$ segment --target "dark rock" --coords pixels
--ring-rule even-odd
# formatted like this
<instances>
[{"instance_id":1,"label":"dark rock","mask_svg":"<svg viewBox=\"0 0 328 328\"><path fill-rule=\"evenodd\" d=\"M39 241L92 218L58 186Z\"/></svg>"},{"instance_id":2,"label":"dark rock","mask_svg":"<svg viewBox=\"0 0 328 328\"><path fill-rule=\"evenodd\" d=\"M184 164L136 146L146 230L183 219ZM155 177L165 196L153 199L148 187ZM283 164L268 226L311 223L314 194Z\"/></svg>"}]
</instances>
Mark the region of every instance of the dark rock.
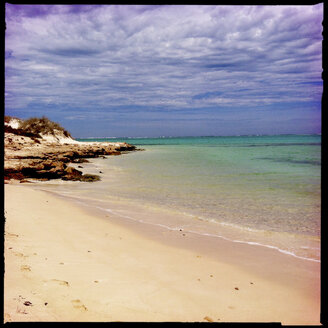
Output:
<instances>
[{"instance_id":1,"label":"dark rock","mask_svg":"<svg viewBox=\"0 0 328 328\"><path fill-rule=\"evenodd\" d=\"M5 170L5 178L10 179L21 180L25 178L24 174L20 172L9 172Z\"/></svg>"},{"instance_id":2,"label":"dark rock","mask_svg":"<svg viewBox=\"0 0 328 328\"><path fill-rule=\"evenodd\" d=\"M63 181L64 180L70 180L77 181L81 181L82 172L72 167L67 167L64 172L66 173L62 176Z\"/></svg>"},{"instance_id":3,"label":"dark rock","mask_svg":"<svg viewBox=\"0 0 328 328\"><path fill-rule=\"evenodd\" d=\"M80 176L78 175L82 175L82 172L72 167L67 167L65 170L66 174Z\"/></svg>"},{"instance_id":4,"label":"dark rock","mask_svg":"<svg viewBox=\"0 0 328 328\"><path fill-rule=\"evenodd\" d=\"M89 174L85 174L80 177L80 181L89 182L91 182L100 181L100 177L97 175Z\"/></svg>"},{"instance_id":5,"label":"dark rock","mask_svg":"<svg viewBox=\"0 0 328 328\"><path fill-rule=\"evenodd\" d=\"M89 161L87 159L83 158L75 158L77 159L73 159L72 162L73 163L89 163Z\"/></svg>"},{"instance_id":6,"label":"dark rock","mask_svg":"<svg viewBox=\"0 0 328 328\"><path fill-rule=\"evenodd\" d=\"M98 144L69 144L65 145L57 143L49 143L40 138L35 134L27 135L14 130L14 134L25 137L23 142L18 141L16 137L10 137L5 136L5 142L6 144L4 176L5 182L11 179L22 180L32 178L45 181L60 178L64 180L83 181L91 182L100 180L99 175L85 175L80 171L74 168L67 166L67 163L85 163L89 162L86 158L91 158L100 157L105 158L109 155L119 155L126 151L136 150L136 147L126 143L122 143L118 145ZM6 132L12 133L14 129L8 128ZM83 168L81 165L77 168Z\"/></svg>"},{"instance_id":7,"label":"dark rock","mask_svg":"<svg viewBox=\"0 0 328 328\"><path fill-rule=\"evenodd\" d=\"M136 146L125 143L122 144L124 145L121 145L115 148L115 150L126 151L131 151L136 149Z\"/></svg>"},{"instance_id":8,"label":"dark rock","mask_svg":"<svg viewBox=\"0 0 328 328\"><path fill-rule=\"evenodd\" d=\"M31 174L30 173L31 177L36 178L55 179L58 178L63 174L59 174L59 172L55 171L51 169L52 170L41 170L32 172L35 174Z\"/></svg>"},{"instance_id":9,"label":"dark rock","mask_svg":"<svg viewBox=\"0 0 328 328\"><path fill-rule=\"evenodd\" d=\"M64 156L61 154L57 156L57 159L62 162L66 163L70 162L70 159L69 158Z\"/></svg>"},{"instance_id":10,"label":"dark rock","mask_svg":"<svg viewBox=\"0 0 328 328\"><path fill-rule=\"evenodd\" d=\"M10 127L12 126L6 125L4 127L5 132L8 133L12 133L18 135L25 136L33 138L41 138L40 134L38 133L29 132L19 128L17 129Z\"/></svg>"},{"instance_id":11,"label":"dark rock","mask_svg":"<svg viewBox=\"0 0 328 328\"><path fill-rule=\"evenodd\" d=\"M40 144L41 143L40 140L34 137L31 138L35 143Z\"/></svg>"},{"instance_id":12,"label":"dark rock","mask_svg":"<svg viewBox=\"0 0 328 328\"><path fill-rule=\"evenodd\" d=\"M63 157L72 158L74 158L75 152L71 151L70 152L66 152L62 154Z\"/></svg>"}]
</instances>

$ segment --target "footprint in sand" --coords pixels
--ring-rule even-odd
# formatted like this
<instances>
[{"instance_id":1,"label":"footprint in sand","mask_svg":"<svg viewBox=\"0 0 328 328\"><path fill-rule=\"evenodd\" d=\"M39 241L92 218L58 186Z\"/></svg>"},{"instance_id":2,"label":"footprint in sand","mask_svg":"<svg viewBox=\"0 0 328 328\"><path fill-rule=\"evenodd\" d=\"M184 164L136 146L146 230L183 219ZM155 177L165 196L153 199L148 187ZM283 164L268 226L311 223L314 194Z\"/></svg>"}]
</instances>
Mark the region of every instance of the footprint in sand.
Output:
<instances>
[{"instance_id":1,"label":"footprint in sand","mask_svg":"<svg viewBox=\"0 0 328 328\"><path fill-rule=\"evenodd\" d=\"M203 319L209 322L213 322L213 319L208 316L205 316Z\"/></svg>"},{"instance_id":2,"label":"footprint in sand","mask_svg":"<svg viewBox=\"0 0 328 328\"><path fill-rule=\"evenodd\" d=\"M6 232L8 233L5 233L6 236L11 237L19 237L19 235L12 233Z\"/></svg>"},{"instance_id":3,"label":"footprint in sand","mask_svg":"<svg viewBox=\"0 0 328 328\"><path fill-rule=\"evenodd\" d=\"M22 309L22 308L17 306L16 308L16 312L22 314L27 314L29 313L24 310L26 309Z\"/></svg>"},{"instance_id":4,"label":"footprint in sand","mask_svg":"<svg viewBox=\"0 0 328 328\"><path fill-rule=\"evenodd\" d=\"M31 267L27 265L22 265L20 269L22 271L31 271Z\"/></svg>"},{"instance_id":5,"label":"footprint in sand","mask_svg":"<svg viewBox=\"0 0 328 328\"><path fill-rule=\"evenodd\" d=\"M61 285L69 287L69 283L67 281L55 279L50 280L57 283L60 285Z\"/></svg>"},{"instance_id":6,"label":"footprint in sand","mask_svg":"<svg viewBox=\"0 0 328 328\"><path fill-rule=\"evenodd\" d=\"M17 252L13 252L14 255L18 257L24 257L25 258L29 256L22 254L24 253Z\"/></svg>"},{"instance_id":7,"label":"footprint in sand","mask_svg":"<svg viewBox=\"0 0 328 328\"><path fill-rule=\"evenodd\" d=\"M83 311L87 311L87 307L78 299L74 300L71 301L71 302L74 308L79 309Z\"/></svg>"},{"instance_id":8,"label":"footprint in sand","mask_svg":"<svg viewBox=\"0 0 328 328\"><path fill-rule=\"evenodd\" d=\"M6 313L4 313L4 323L9 322L13 321L12 320L10 314Z\"/></svg>"},{"instance_id":9,"label":"footprint in sand","mask_svg":"<svg viewBox=\"0 0 328 328\"><path fill-rule=\"evenodd\" d=\"M69 287L69 283L67 281L55 279L52 279L48 281L46 280L44 280L45 283L50 282L51 282L64 286Z\"/></svg>"}]
</instances>

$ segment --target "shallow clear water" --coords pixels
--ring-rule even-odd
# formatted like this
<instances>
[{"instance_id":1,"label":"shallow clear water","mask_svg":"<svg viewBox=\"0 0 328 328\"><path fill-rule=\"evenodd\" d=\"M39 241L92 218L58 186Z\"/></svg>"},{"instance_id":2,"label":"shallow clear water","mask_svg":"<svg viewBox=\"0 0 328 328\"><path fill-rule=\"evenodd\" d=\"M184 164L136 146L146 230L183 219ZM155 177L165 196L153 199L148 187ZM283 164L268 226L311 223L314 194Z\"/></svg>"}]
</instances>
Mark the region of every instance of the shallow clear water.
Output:
<instances>
[{"instance_id":1,"label":"shallow clear water","mask_svg":"<svg viewBox=\"0 0 328 328\"><path fill-rule=\"evenodd\" d=\"M178 225L168 218L174 215L181 220L185 229L201 233L219 235L237 241L249 242L274 247L291 254L310 259L319 259L320 253L321 159L321 135L281 135L276 136L205 137L130 139L100 139L96 141L125 141L146 150L124 155L92 160L93 164L84 165L90 172L97 173L101 170L102 181L91 184L58 184L55 190L77 197L98 201L97 206L110 211L113 207L114 200L143 206L153 210L162 210L161 222L155 222L172 228ZM138 218L138 211L134 210L124 216Z\"/></svg>"}]
</instances>

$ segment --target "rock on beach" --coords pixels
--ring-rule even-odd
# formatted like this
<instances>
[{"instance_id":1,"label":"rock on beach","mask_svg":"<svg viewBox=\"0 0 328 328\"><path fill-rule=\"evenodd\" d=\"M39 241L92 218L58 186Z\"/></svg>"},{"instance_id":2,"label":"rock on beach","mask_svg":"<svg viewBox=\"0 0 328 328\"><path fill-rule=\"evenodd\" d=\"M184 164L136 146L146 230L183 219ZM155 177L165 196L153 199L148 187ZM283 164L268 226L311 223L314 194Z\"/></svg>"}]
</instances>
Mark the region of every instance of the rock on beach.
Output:
<instances>
[{"instance_id":1,"label":"rock on beach","mask_svg":"<svg viewBox=\"0 0 328 328\"><path fill-rule=\"evenodd\" d=\"M88 162L87 158L105 157L111 155L119 155L123 152L136 150L135 146L123 142L118 143L100 142L80 142L75 140L69 135L58 130L52 131L52 134L35 136L37 135L25 132L18 128L17 118L12 125L10 120L5 123L5 150L4 181L14 179L24 183L29 178L43 180L56 179L91 182L100 180L100 176L87 174L83 175L81 171L69 166L69 163L81 163Z\"/></svg>"}]
</instances>

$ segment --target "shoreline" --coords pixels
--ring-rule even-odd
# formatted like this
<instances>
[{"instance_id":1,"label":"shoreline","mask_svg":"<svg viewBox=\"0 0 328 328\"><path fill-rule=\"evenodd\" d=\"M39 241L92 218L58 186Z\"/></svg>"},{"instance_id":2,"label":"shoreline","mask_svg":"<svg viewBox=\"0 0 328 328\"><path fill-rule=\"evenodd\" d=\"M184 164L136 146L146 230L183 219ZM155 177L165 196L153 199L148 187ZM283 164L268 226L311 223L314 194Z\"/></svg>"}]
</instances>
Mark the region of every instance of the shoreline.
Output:
<instances>
[{"instance_id":1,"label":"shoreline","mask_svg":"<svg viewBox=\"0 0 328 328\"><path fill-rule=\"evenodd\" d=\"M138 234L143 237L162 244L185 249L194 252L198 252L219 262L224 262L228 264L236 265L244 270L256 275L263 275L269 279L275 279L286 285L294 285L299 277L296 278L292 275L287 275L294 269L299 269L298 274L301 278L296 288L303 286L306 281L312 279L312 272L319 276L319 271L321 262L313 259L301 257L279 249L274 246L263 245L256 242L233 240L221 235L215 235L191 231L181 227L172 229L163 224L145 221L136 219L117 212L117 207L114 211L100 208L94 204L90 205L87 201L83 201L79 198L72 197L55 192L41 189L43 191L50 194L59 199L66 201L72 202L89 214L100 218ZM160 215L158 213L143 209L141 215ZM272 260L276 264L269 270L262 270L261 265L268 267L272 265ZM256 263L259 258L261 259L260 265ZM125 202L125 207L129 207L128 202ZM133 206L130 210L136 210Z\"/></svg>"},{"instance_id":2,"label":"shoreline","mask_svg":"<svg viewBox=\"0 0 328 328\"><path fill-rule=\"evenodd\" d=\"M125 220L128 227L129 223L143 227L149 225L149 229L158 227L168 231L182 230L186 233L191 234L200 235L200 237L211 237L242 245L253 245L257 247L266 248L297 259L313 262L321 263L320 257L317 253L320 248L320 240L315 240L314 235L312 242L310 235L308 241L302 239L306 236L300 236L285 232L283 238L279 243L273 242L272 238L276 239L281 232L258 230L250 229L239 226L222 223L211 220L201 219L191 214L186 213L177 209L168 209L163 206L150 203L141 204L134 200L122 198L102 200L96 200L88 197L84 197L80 194L76 195L64 192L63 190L48 190L48 182L44 185L37 182L33 185L36 189L51 193L55 196L63 199L67 198L79 206L83 206L85 210L91 213L95 211L101 216L105 213L109 213L120 218L116 222L123 225ZM287 239L300 240L296 243L299 248L309 249L314 248L317 252L311 257L283 246ZM94 161L84 166L83 172L93 174L103 168L97 166ZM195 222L191 224L188 222L190 218ZM265 237L269 234L271 235L270 240ZM143 229L139 228L141 234ZM77 167L76 163L73 167Z\"/></svg>"},{"instance_id":3,"label":"shoreline","mask_svg":"<svg viewBox=\"0 0 328 328\"><path fill-rule=\"evenodd\" d=\"M305 265L302 261L269 249L263 249L253 245L237 245L227 241L201 238L189 234L183 238L179 232L166 232L159 228L147 227L139 223L124 222L110 213L106 216L84 208L47 192L34 190L32 186L5 185L6 212L5 274L5 321L166 321L269 322L277 321L286 324L320 324L320 288L319 284L320 264L309 262ZM18 295L30 300L33 306L24 306ZM92 263L85 260L95 253ZM107 277L102 283L99 276ZM151 287L150 295L145 292ZM51 302L44 300L47 295ZM50 263L50 258L57 259Z\"/></svg>"}]
</instances>

